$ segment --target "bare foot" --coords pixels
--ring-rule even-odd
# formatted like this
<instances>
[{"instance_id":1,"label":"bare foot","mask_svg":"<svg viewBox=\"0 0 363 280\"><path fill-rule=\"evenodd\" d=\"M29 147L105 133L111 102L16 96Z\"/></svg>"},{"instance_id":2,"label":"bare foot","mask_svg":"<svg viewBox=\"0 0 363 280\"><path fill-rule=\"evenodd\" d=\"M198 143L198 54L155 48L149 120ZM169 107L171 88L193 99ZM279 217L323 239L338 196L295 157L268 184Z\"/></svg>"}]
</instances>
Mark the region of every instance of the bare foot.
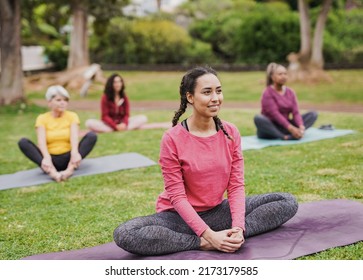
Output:
<instances>
[{"instance_id":1,"label":"bare foot","mask_svg":"<svg viewBox=\"0 0 363 280\"><path fill-rule=\"evenodd\" d=\"M205 239L206 238L201 237L201 240L200 249L206 251L211 251L216 249Z\"/></svg>"},{"instance_id":2,"label":"bare foot","mask_svg":"<svg viewBox=\"0 0 363 280\"><path fill-rule=\"evenodd\" d=\"M69 168L65 170L60 172L61 176L61 180L64 181L65 181L70 177L74 174L73 173L74 169L73 168L69 169Z\"/></svg>"},{"instance_id":3,"label":"bare foot","mask_svg":"<svg viewBox=\"0 0 363 280\"><path fill-rule=\"evenodd\" d=\"M61 182L62 178L62 177L61 173L56 171L57 170L53 170L48 173L51 178L57 182Z\"/></svg>"}]
</instances>

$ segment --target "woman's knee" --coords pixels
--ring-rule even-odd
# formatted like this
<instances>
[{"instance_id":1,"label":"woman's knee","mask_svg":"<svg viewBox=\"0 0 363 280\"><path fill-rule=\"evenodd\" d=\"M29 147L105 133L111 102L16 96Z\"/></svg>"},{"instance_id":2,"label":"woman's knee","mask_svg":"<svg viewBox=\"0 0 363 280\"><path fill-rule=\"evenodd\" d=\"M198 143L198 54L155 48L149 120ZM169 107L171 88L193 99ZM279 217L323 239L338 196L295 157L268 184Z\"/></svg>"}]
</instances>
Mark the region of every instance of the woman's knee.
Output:
<instances>
[{"instance_id":1,"label":"woman's knee","mask_svg":"<svg viewBox=\"0 0 363 280\"><path fill-rule=\"evenodd\" d=\"M28 143L28 139L26 138L21 138L18 142L18 146L21 148L22 147Z\"/></svg>"},{"instance_id":2,"label":"woman's knee","mask_svg":"<svg viewBox=\"0 0 363 280\"><path fill-rule=\"evenodd\" d=\"M264 116L259 114L257 115L255 115L254 118L254 122L256 126L259 126L262 122L263 124L264 118Z\"/></svg>"},{"instance_id":3,"label":"woman's knee","mask_svg":"<svg viewBox=\"0 0 363 280\"><path fill-rule=\"evenodd\" d=\"M133 253L137 253L135 249L140 241L136 236L138 235L138 230L143 227L142 220L139 218L134 218L134 219L127 221L126 222L121 224L114 230L113 237L116 244L121 248L125 250Z\"/></svg>"},{"instance_id":4,"label":"woman's knee","mask_svg":"<svg viewBox=\"0 0 363 280\"><path fill-rule=\"evenodd\" d=\"M97 134L95 132L91 131L87 133L84 137L85 138L87 138L90 143L94 145L97 141Z\"/></svg>"},{"instance_id":5,"label":"woman's knee","mask_svg":"<svg viewBox=\"0 0 363 280\"><path fill-rule=\"evenodd\" d=\"M289 193L280 193L280 194L283 198L285 202L285 208L286 212L290 213L291 216L294 216L296 213L298 209L298 203L296 197Z\"/></svg>"}]
</instances>

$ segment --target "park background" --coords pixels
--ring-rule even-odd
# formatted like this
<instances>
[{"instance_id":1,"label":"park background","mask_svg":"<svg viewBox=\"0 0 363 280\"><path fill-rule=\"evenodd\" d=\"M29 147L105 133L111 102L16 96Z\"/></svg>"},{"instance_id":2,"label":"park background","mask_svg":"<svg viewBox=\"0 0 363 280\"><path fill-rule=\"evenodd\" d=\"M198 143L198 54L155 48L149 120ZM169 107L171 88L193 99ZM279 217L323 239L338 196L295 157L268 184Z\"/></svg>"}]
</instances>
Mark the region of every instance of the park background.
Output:
<instances>
[{"instance_id":1,"label":"park background","mask_svg":"<svg viewBox=\"0 0 363 280\"><path fill-rule=\"evenodd\" d=\"M243 136L255 134L253 116L259 112L259 100L265 85L265 67L272 60L289 66L288 55L292 53L300 56L302 79L291 79L288 85L296 91L302 110L315 109L320 112L316 126L331 123L337 128L356 130L353 135L312 143L244 152L245 164L246 191L248 195L278 191L292 192L300 203L328 199L348 199L363 202L363 142L362 138L363 126L363 5L362 1L256 1L249 0L182 1L170 10L165 7L173 1L65 1L17 0L7 1L15 14L19 13L17 51L13 65L17 75L8 75L8 62L14 49L7 49L13 42L1 36L0 121L0 175L36 167L18 149L16 142L25 136L35 140L34 122L37 115L47 110L43 97L47 86L56 81L62 81L71 94L70 108L79 113L82 129L87 118L99 118L99 101L104 84L94 78L85 97L80 95L80 88L84 81L79 73L94 63L100 64L104 78L117 71L125 78L127 93L131 101L131 114L146 114L150 122L170 121L178 105L178 86L185 70L195 65L211 65L219 71L225 97L221 118L236 124ZM34 254L75 249L99 245L111 241L113 229L120 223L136 216L153 214L157 195L164 189L159 166L143 168L92 176L73 178L66 182L0 191L0 259L17 259ZM130 152L137 152L157 161L162 130L134 131L100 135L97 145L90 157ZM43 46L46 71L16 69L21 46ZM301 259L363 259L363 241L349 246L330 249ZM302 42L306 41L301 32L301 10L298 4L304 3L309 12L310 42L306 56ZM323 30L321 46L313 40L320 12L325 4L330 4ZM82 14L85 36L72 37L75 18L80 10L87 13ZM3 8L0 12L1 28L4 32L8 20ZM318 61L311 55L320 51L323 56ZM86 46L78 56L77 46Z\"/></svg>"}]
</instances>

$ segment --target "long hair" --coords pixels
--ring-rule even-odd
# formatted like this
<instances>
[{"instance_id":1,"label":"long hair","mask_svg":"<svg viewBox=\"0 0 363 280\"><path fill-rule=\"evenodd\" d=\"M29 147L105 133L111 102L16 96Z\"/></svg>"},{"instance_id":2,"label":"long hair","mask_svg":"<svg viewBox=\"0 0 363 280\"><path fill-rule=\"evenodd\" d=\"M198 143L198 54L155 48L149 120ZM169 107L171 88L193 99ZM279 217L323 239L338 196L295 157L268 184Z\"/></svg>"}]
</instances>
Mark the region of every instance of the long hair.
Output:
<instances>
[{"instance_id":1,"label":"long hair","mask_svg":"<svg viewBox=\"0 0 363 280\"><path fill-rule=\"evenodd\" d=\"M210 67L200 67L200 66L192 69L187 72L183 77L179 88L180 100L180 105L178 110L176 111L172 121L172 126L176 126L180 117L184 114L187 108L188 101L187 98L187 93L194 95L194 93L198 78L206 74L214 74L217 78L217 72ZM215 116L214 119L217 125L229 139L233 140L233 138L228 134L223 125L219 117Z\"/></svg>"},{"instance_id":2,"label":"long hair","mask_svg":"<svg viewBox=\"0 0 363 280\"><path fill-rule=\"evenodd\" d=\"M272 76L275 72L278 67L284 67L283 65L272 62L268 64L266 71L266 86L271 86L269 85L273 84Z\"/></svg>"},{"instance_id":3,"label":"long hair","mask_svg":"<svg viewBox=\"0 0 363 280\"><path fill-rule=\"evenodd\" d=\"M113 101L115 97L115 94L113 84L116 77L120 77L120 78L122 82L122 86L119 95L120 93L120 98L124 98L125 96L125 85L124 80L119 74L115 73L108 78L108 79L105 85L104 92L106 95L108 100Z\"/></svg>"}]
</instances>

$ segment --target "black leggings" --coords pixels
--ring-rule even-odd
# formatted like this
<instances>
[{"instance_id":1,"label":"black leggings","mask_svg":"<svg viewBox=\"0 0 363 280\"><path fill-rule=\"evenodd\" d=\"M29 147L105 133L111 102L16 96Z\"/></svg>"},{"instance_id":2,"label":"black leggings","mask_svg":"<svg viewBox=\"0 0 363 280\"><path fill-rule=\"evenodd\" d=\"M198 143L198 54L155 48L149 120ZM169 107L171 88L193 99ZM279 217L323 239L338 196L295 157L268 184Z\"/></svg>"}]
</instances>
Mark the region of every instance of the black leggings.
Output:
<instances>
[{"instance_id":1,"label":"black leggings","mask_svg":"<svg viewBox=\"0 0 363 280\"><path fill-rule=\"evenodd\" d=\"M18 143L19 147L23 154L40 167L43 159L43 155L37 145L36 145L30 140L26 138L21 138ZM82 139L79 143L79 147L78 148L81 156L83 160L86 156L90 153L94 146L97 140L97 135L93 132L88 132ZM57 171L61 171L67 169L72 153L68 152L63 154L57 155L51 155L52 160L53 164L57 170Z\"/></svg>"},{"instance_id":2,"label":"black leggings","mask_svg":"<svg viewBox=\"0 0 363 280\"><path fill-rule=\"evenodd\" d=\"M284 139L285 134L291 138L293 138L290 132L285 128L278 125L274 123L267 117L263 115L257 115L254 117L254 121L257 129L257 134L258 138L267 139ZM305 129L307 129L313 125L317 119L318 115L315 111L311 111L306 113L302 115L303 122L305 127ZM295 126L297 125L295 124L290 120L290 124L291 123Z\"/></svg>"},{"instance_id":3,"label":"black leggings","mask_svg":"<svg viewBox=\"0 0 363 280\"><path fill-rule=\"evenodd\" d=\"M184 221L176 211L166 211L147 216L135 218L124 223L115 229L114 234L114 239L117 245L125 250L135 254L148 255L158 255L190 250L199 250L201 240ZM246 197L245 230L244 235L246 238L272 230L278 227L290 219L296 214L298 207L297 201L291 194L285 193L271 193ZM232 220L228 200L224 200L221 204L208 211L197 213L213 231L220 231L232 228Z\"/></svg>"}]
</instances>

